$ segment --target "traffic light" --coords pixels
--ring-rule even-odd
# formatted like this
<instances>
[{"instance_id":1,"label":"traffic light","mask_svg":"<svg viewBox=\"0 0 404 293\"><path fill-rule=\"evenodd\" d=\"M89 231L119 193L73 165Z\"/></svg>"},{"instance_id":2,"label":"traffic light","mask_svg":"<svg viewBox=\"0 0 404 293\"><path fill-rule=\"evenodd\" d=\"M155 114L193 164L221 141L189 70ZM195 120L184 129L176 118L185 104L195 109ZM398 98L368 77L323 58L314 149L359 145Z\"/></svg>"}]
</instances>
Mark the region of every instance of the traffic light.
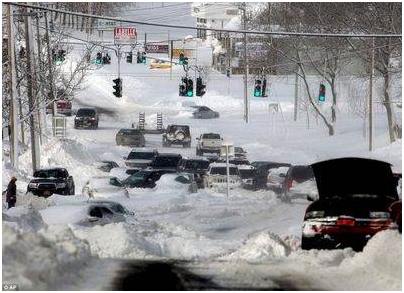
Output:
<instances>
[{"instance_id":1,"label":"traffic light","mask_svg":"<svg viewBox=\"0 0 404 293\"><path fill-rule=\"evenodd\" d=\"M319 95L319 100L320 102L324 102L325 100L326 91L325 86L324 84L320 84Z\"/></svg>"},{"instance_id":2,"label":"traffic light","mask_svg":"<svg viewBox=\"0 0 404 293\"><path fill-rule=\"evenodd\" d=\"M143 52L142 55L142 63L146 64L146 52Z\"/></svg>"},{"instance_id":3,"label":"traffic light","mask_svg":"<svg viewBox=\"0 0 404 293\"><path fill-rule=\"evenodd\" d=\"M179 58L179 64L182 65L184 64L184 54L182 53L180 53Z\"/></svg>"},{"instance_id":4,"label":"traffic light","mask_svg":"<svg viewBox=\"0 0 404 293\"><path fill-rule=\"evenodd\" d=\"M98 64L102 64L102 60L103 62L102 57L102 53L100 52L98 52L96 56L96 58L95 63Z\"/></svg>"},{"instance_id":5,"label":"traffic light","mask_svg":"<svg viewBox=\"0 0 404 293\"><path fill-rule=\"evenodd\" d=\"M66 51L65 50L61 50L61 49L56 52L53 48L52 51L53 61L58 65L64 62L65 60Z\"/></svg>"},{"instance_id":6,"label":"traffic light","mask_svg":"<svg viewBox=\"0 0 404 293\"><path fill-rule=\"evenodd\" d=\"M137 61L138 65L140 63L142 63L141 53L138 51L137 54Z\"/></svg>"},{"instance_id":7,"label":"traffic light","mask_svg":"<svg viewBox=\"0 0 404 293\"><path fill-rule=\"evenodd\" d=\"M260 97L262 96L261 89L261 80L255 80L254 95L254 97Z\"/></svg>"},{"instance_id":8,"label":"traffic light","mask_svg":"<svg viewBox=\"0 0 404 293\"><path fill-rule=\"evenodd\" d=\"M203 81L201 77L198 77L196 81L196 96L202 96L206 93L205 92L206 85L203 84Z\"/></svg>"},{"instance_id":9,"label":"traffic light","mask_svg":"<svg viewBox=\"0 0 404 293\"><path fill-rule=\"evenodd\" d=\"M112 93L117 97L122 97L122 79L120 78L116 78L118 79L114 79L113 81L115 85L114 84L113 89L116 91Z\"/></svg>"},{"instance_id":10,"label":"traffic light","mask_svg":"<svg viewBox=\"0 0 404 293\"><path fill-rule=\"evenodd\" d=\"M127 56L126 57L126 62L128 63L132 63L133 59L133 55L132 52L129 52Z\"/></svg>"},{"instance_id":11,"label":"traffic light","mask_svg":"<svg viewBox=\"0 0 404 293\"><path fill-rule=\"evenodd\" d=\"M262 91L262 95L260 96L264 97L267 97L266 90L266 88L267 82L265 77L263 80Z\"/></svg>"},{"instance_id":12,"label":"traffic light","mask_svg":"<svg viewBox=\"0 0 404 293\"><path fill-rule=\"evenodd\" d=\"M193 95L193 80L189 78L187 79L186 88L186 94L188 97L192 97Z\"/></svg>"},{"instance_id":13,"label":"traffic light","mask_svg":"<svg viewBox=\"0 0 404 293\"><path fill-rule=\"evenodd\" d=\"M226 75L229 79L230 77L230 73L231 75L230 70L231 69L227 69L226 71Z\"/></svg>"}]
</instances>

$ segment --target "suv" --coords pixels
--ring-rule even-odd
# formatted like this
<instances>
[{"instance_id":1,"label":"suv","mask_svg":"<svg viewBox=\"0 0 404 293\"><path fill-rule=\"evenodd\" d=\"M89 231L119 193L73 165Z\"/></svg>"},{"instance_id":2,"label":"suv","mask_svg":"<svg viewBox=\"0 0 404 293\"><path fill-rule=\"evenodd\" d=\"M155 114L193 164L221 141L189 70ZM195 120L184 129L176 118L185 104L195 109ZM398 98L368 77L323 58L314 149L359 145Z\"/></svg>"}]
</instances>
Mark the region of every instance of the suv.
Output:
<instances>
[{"instance_id":1,"label":"suv","mask_svg":"<svg viewBox=\"0 0 404 293\"><path fill-rule=\"evenodd\" d=\"M80 108L77 112L76 116L74 120L74 128L80 128L80 127L84 128L88 128L97 129L99 120L98 114L96 109L94 108Z\"/></svg>"},{"instance_id":2,"label":"suv","mask_svg":"<svg viewBox=\"0 0 404 293\"><path fill-rule=\"evenodd\" d=\"M163 172L152 170L141 170L133 174L127 178L123 181L122 182L122 186L124 186L127 188L153 188L156 186L155 182L159 180L162 175Z\"/></svg>"},{"instance_id":3,"label":"suv","mask_svg":"<svg viewBox=\"0 0 404 293\"><path fill-rule=\"evenodd\" d=\"M134 149L129 153L128 157L124 157L126 166L133 169L142 169L147 167L151 164L153 160L158 154L157 150L156 149L136 148L138 149Z\"/></svg>"},{"instance_id":4,"label":"suv","mask_svg":"<svg viewBox=\"0 0 404 293\"><path fill-rule=\"evenodd\" d=\"M50 169L41 169L34 172L33 177L34 177L29 183L27 189L27 193L31 192L35 195L46 197L50 196L55 193L65 195L75 195L75 187L73 177L69 175L68 171L63 168L52 168Z\"/></svg>"},{"instance_id":5,"label":"suv","mask_svg":"<svg viewBox=\"0 0 404 293\"><path fill-rule=\"evenodd\" d=\"M225 163L212 163L210 165L205 178L205 186L209 188L225 188L227 183L227 167ZM229 184L231 189L241 184L241 180L239 170L236 165L229 164Z\"/></svg>"},{"instance_id":6,"label":"suv","mask_svg":"<svg viewBox=\"0 0 404 293\"><path fill-rule=\"evenodd\" d=\"M127 128L129 129L120 129L116 135L116 144L118 145L127 146L140 147L144 147L146 142L145 137L143 133L141 130L132 128Z\"/></svg>"},{"instance_id":7,"label":"suv","mask_svg":"<svg viewBox=\"0 0 404 293\"><path fill-rule=\"evenodd\" d=\"M219 155L220 155L220 152L222 144L223 138L221 138L220 134L212 133L204 133L206 134L202 134L198 139L197 137L198 143L196 149L196 155L202 155L205 153L215 153Z\"/></svg>"},{"instance_id":8,"label":"suv","mask_svg":"<svg viewBox=\"0 0 404 293\"><path fill-rule=\"evenodd\" d=\"M157 171L161 171L161 174L172 173L176 173L178 165L182 157L180 154L166 153L159 153L154 159L151 164L149 169L151 169Z\"/></svg>"},{"instance_id":9,"label":"suv","mask_svg":"<svg viewBox=\"0 0 404 293\"><path fill-rule=\"evenodd\" d=\"M185 147L190 147L191 145L191 139L190 130L188 125L168 125L166 131L162 135L162 143L163 147L169 147L174 144L178 145L182 145L185 149Z\"/></svg>"},{"instance_id":10,"label":"suv","mask_svg":"<svg viewBox=\"0 0 404 293\"><path fill-rule=\"evenodd\" d=\"M187 173L192 174L194 179L198 186L198 188L203 188L203 181L207 171L209 167L210 162L206 158L200 157L198 158L183 158L180 163L178 167L178 171Z\"/></svg>"},{"instance_id":11,"label":"suv","mask_svg":"<svg viewBox=\"0 0 404 293\"><path fill-rule=\"evenodd\" d=\"M387 229L397 229L397 225L391 218L389 207L398 200L397 187L397 180L395 180L389 163L375 160L359 158L342 158L315 163L311 165L316 180L319 197L308 206L305 213L302 231L302 249L329 249L351 247L355 250L361 251L371 237L378 232Z\"/></svg>"}]
</instances>

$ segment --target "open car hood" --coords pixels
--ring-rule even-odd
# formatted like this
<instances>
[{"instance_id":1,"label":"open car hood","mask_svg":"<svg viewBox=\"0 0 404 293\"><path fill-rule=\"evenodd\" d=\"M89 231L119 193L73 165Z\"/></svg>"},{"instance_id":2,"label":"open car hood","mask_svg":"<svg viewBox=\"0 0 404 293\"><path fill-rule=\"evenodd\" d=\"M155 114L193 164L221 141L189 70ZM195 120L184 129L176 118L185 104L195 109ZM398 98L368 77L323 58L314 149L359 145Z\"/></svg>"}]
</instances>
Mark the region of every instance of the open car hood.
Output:
<instances>
[{"instance_id":1,"label":"open car hood","mask_svg":"<svg viewBox=\"0 0 404 293\"><path fill-rule=\"evenodd\" d=\"M317 163L311 165L315 177L320 199L335 197L349 197L352 195L376 195L380 197L387 197L398 198L395 181L393 175L390 164L382 161L360 158L342 158L338 159L334 159Z\"/></svg>"}]
</instances>

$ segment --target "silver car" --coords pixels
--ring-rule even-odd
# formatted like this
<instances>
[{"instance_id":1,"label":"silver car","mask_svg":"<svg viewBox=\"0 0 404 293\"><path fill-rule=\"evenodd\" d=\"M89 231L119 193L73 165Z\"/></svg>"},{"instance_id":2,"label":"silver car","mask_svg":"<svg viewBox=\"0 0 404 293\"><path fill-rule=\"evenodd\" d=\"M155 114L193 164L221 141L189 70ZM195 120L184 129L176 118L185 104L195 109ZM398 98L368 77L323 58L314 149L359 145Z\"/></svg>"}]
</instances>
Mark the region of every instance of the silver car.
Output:
<instances>
[{"instance_id":1,"label":"silver car","mask_svg":"<svg viewBox=\"0 0 404 293\"><path fill-rule=\"evenodd\" d=\"M136 147L144 147L146 142L144 134L140 130L131 128L127 129L120 129L118 133L116 135L116 144L118 145Z\"/></svg>"},{"instance_id":2,"label":"silver car","mask_svg":"<svg viewBox=\"0 0 404 293\"><path fill-rule=\"evenodd\" d=\"M193 112L193 117L196 119L208 119L219 118L219 113L205 106L199 106L196 111Z\"/></svg>"}]
</instances>

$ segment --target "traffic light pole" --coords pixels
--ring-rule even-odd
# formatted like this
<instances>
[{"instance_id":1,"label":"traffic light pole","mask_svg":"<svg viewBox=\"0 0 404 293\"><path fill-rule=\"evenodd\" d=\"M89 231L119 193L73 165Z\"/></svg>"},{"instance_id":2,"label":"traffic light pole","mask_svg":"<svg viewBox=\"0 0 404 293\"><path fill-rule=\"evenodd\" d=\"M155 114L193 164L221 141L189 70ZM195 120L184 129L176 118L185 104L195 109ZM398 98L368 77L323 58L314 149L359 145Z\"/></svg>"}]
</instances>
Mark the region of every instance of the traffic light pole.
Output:
<instances>
[{"instance_id":1,"label":"traffic light pole","mask_svg":"<svg viewBox=\"0 0 404 293\"><path fill-rule=\"evenodd\" d=\"M122 53L121 55L121 49L120 45L117 45L117 51L116 51L118 62L118 78L120 78L120 67Z\"/></svg>"},{"instance_id":2,"label":"traffic light pole","mask_svg":"<svg viewBox=\"0 0 404 293\"><path fill-rule=\"evenodd\" d=\"M373 151L373 111L372 107L373 99L373 85L374 65L375 52L374 48L375 44L375 40L373 37L372 41L371 62L370 72L369 89L369 106L368 104L369 110L369 151Z\"/></svg>"},{"instance_id":3,"label":"traffic light pole","mask_svg":"<svg viewBox=\"0 0 404 293\"><path fill-rule=\"evenodd\" d=\"M250 122L249 121L249 110L248 91L248 74L247 45L247 35L248 34L244 33L244 118L246 123ZM246 4L244 1L243 6L243 16L244 30L246 30Z\"/></svg>"}]
</instances>

